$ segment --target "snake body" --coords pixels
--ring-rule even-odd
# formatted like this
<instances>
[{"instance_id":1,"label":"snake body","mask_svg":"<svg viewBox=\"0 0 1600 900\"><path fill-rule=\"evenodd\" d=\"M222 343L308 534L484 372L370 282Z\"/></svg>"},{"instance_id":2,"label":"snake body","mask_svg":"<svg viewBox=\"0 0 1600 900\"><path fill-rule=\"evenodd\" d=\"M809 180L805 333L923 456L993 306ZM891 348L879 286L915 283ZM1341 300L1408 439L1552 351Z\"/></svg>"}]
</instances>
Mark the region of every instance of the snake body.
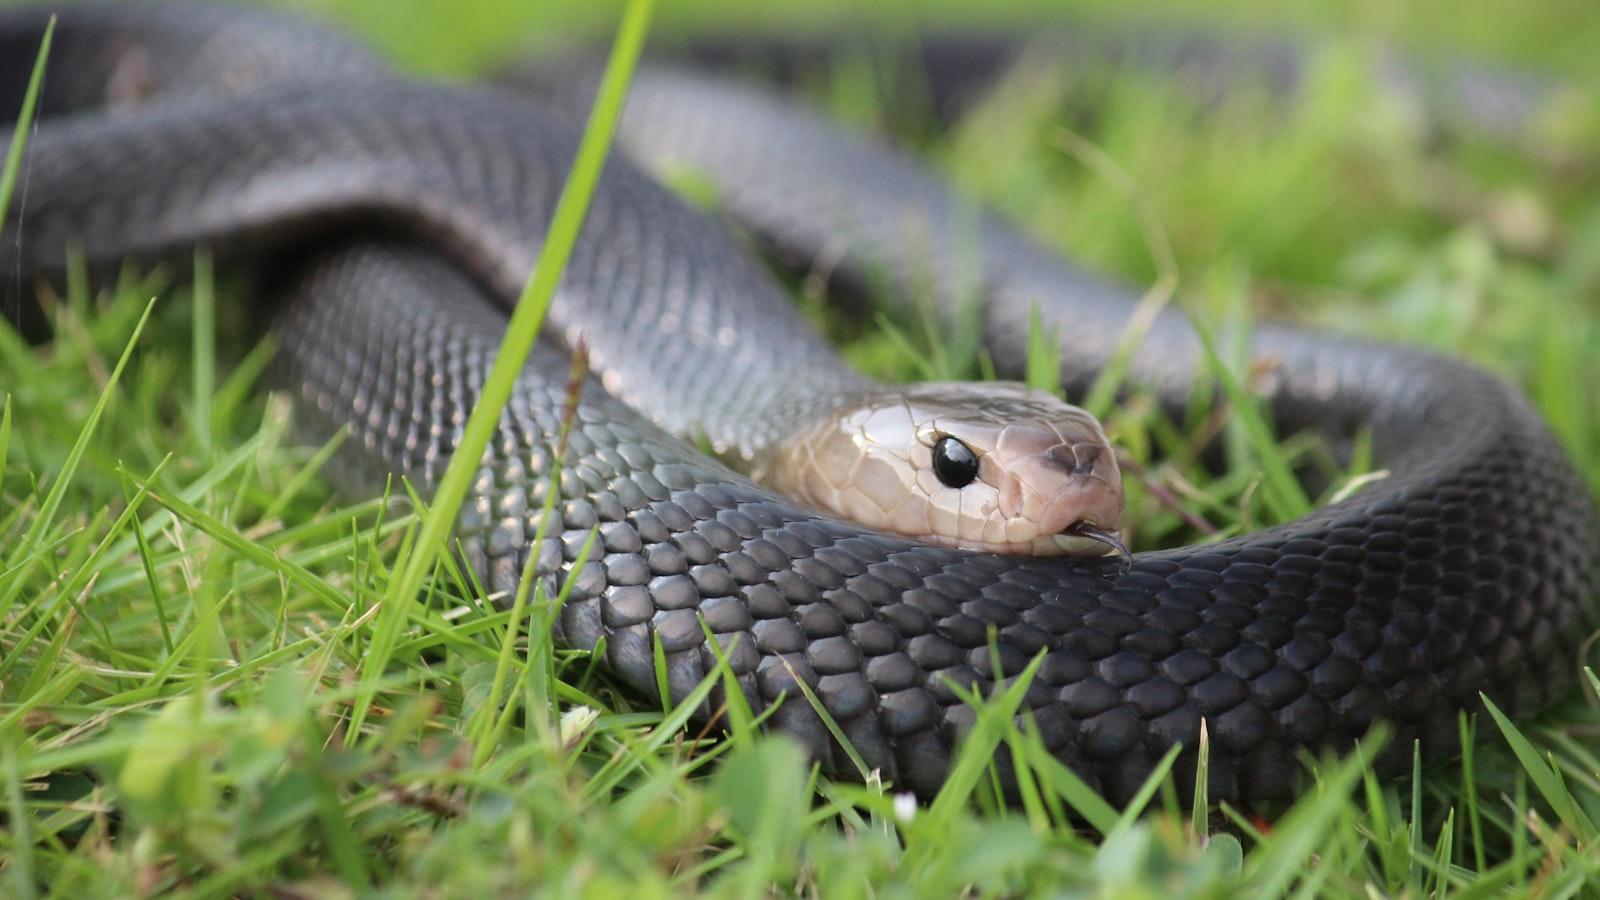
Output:
<instances>
[{"instance_id":1,"label":"snake body","mask_svg":"<svg viewBox=\"0 0 1600 900\"><path fill-rule=\"evenodd\" d=\"M1254 333L1254 355L1272 361L1269 404L1281 430L1316 429L1337 443L1367 425L1386 477L1295 522L1220 542L1102 561L1004 557L917 544L814 513L743 479L678 436L698 431L725 448L758 444L797 396L830 397L863 385L717 221L686 207L628 158L610 161L551 314L552 337L586 341L593 374L583 389L558 482L557 521L542 544L533 542L571 362L559 341L535 348L461 516L457 534L490 591L510 591L530 554L541 579L572 582L558 637L575 648L604 644L604 663L641 691L686 696L716 663L704 623L756 709L785 698L769 721L837 771L851 763L794 683L804 679L866 764L894 784L929 795L943 783L958 737L974 718L955 686L990 687L1043 656L1022 700L1049 751L1108 797L1126 798L1174 742L1184 743L1179 777L1191 777L1203 720L1209 737L1212 798L1282 798L1296 789L1302 747L1347 747L1381 718L1396 729L1399 759L1417 738L1431 757L1456 749L1458 710L1476 708L1481 692L1514 713L1536 710L1570 686L1595 589L1596 517L1590 494L1547 427L1513 386L1466 363L1415 350L1266 326ZM65 11L18 199L5 220L0 269L11 287L60 270L72 245L96 263L182 258L199 242L283 285L275 327L283 375L314 430L350 429L343 476L353 486L390 471L429 486L441 471L498 344L508 306L529 271L577 143L569 111L582 86L541 101L510 90L429 85L392 74L354 43L292 19L236 9L118 4ZM624 124L623 143L646 166L686 162L715 177L725 210L786 254L812 260L843 242L841 273L883 272L897 283L955 283L957 219L975 242L986 346L1004 368L1024 359L1029 308L1068 340L1062 383L1078 391L1105 362L1133 312L1130 292L1063 262L991 216L964 217L936 180L905 159L774 97L697 73L665 68L640 72ZM1158 316L1135 356L1130 376L1180 410L1195 386L1196 339L1181 316ZM41 11L0 13L0 98L14 110L45 20ZM574 566L587 535L599 529L594 556Z\"/></svg>"}]
</instances>

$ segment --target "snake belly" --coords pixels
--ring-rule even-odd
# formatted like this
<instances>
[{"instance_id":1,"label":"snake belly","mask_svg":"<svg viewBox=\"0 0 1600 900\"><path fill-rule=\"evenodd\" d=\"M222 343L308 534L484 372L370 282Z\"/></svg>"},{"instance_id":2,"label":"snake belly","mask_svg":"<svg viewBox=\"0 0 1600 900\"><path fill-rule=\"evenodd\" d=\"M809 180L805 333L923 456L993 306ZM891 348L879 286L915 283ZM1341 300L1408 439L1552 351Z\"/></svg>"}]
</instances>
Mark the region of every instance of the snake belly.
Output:
<instances>
[{"instance_id":1,"label":"snake belly","mask_svg":"<svg viewBox=\"0 0 1600 900\"><path fill-rule=\"evenodd\" d=\"M1178 778L1191 780L1202 721L1210 741L1210 795L1217 799L1279 799L1296 791L1303 747L1347 747L1381 718L1398 733L1383 767L1408 759L1412 738L1432 757L1457 749L1457 711L1478 707L1480 691L1515 714L1537 710L1570 686L1595 587L1596 514L1588 490L1545 425L1514 387L1468 364L1414 350L1266 326L1254 335L1254 354L1275 361L1270 407L1281 430L1315 428L1336 441L1367 425L1385 478L1296 522L1216 543L1136 555L1131 564L992 556L921 545L818 515L752 484L677 436L697 433L732 451L769 440L797 410L865 384L797 314L785 293L717 221L686 207L628 158L611 160L550 315L551 341L536 348L487 453L457 528L467 556L491 591L509 591L531 555L539 578L573 583L558 639L580 649L604 643L604 663L640 691L683 697L716 665L707 628L756 709L782 701L769 721L837 772L852 772L845 752L797 691L796 678L811 688L862 759L892 784L930 795L941 785L958 739L975 715L957 688L988 689L1043 657L1022 701L1049 751L1111 799L1126 798L1174 743L1184 743ZM282 374L314 430L348 429L342 481L356 491L382 472L404 473L426 489L442 470L490 364L510 304L531 267L577 142L563 99L413 81L390 72L353 42L291 18L219 7L119 4L65 10L17 207L5 219L0 268L10 286L59 272L74 245L93 263L184 258L199 243L282 284L275 323ZM906 283L929 265L941 283L957 210L938 181L904 158L775 97L693 71L642 71L624 123L623 144L645 167L687 161L714 178L728 213L784 252L812 259L845 238L844 271L880 270ZM997 362L1020 365L1031 306L1069 342L1062 383L1079 390L1105 361L1133 311L1130 292L1081 271L987 215L977 220L985 341ZM1179 407L1193 388L1197 349L1186 322L1161 316L1137 352L1130 376ZM45 20L38 10L0 12L0 97L14 110ZM582 336L592 361L559 479L547 485L573 341ZM559 522L535 545L538 509L553 486ZM581 569L573 563L593 528L601 545Z\"/></svg>"}]
</instances>

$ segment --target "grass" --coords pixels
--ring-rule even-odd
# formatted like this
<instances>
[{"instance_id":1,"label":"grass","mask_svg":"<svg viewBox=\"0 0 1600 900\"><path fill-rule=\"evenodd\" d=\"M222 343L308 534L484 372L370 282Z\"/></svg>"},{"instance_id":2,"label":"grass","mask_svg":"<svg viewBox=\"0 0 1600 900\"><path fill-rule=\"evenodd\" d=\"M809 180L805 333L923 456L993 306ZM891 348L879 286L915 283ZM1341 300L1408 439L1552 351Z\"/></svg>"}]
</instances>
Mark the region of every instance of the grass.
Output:
<instances>
[{"instance_id":1,"label":"grass","mask_svg":"<svg viewBox=\"0 0 1600 900\"><path fill-rule=\"evenodd\" d=\"M1195 811L1159 776L1128 809L1109 807L1010 723L1017 688L985 701L944 794L920 807L878 785L830 781L805 768L792 744L758 735L754 711L730 709L731 734L707 736L687 722L692 702L667 711L614 684L587 654L549 649L550 603L535 595L506 610L484 605L448 565L429 579L441 532L376 500L334 497L317 473L337 442L308 447L290 439L284 405L257 386L269 350L215 336L240 334L234 286L198 264L193 285L133 274L99 297L73 276L62 295L44 294L55 337L37 346L1 329L0 502L0 870L10 895L469 895L482 893L925 895L1044 893L1119 896L1591 895L1600 884L1600 753L1594 713L1576 698L1588 679L1573 665L1574 702L1534 721L1510 722L1493 710L1461 726L1480 735L1462 761L1381 783L1364 764L1382 735L1350 758L1317 762L1318 785L1288 809ZM1332 42L1304 102L1280 111L1248 98L1207 110L1156 78L1095 89L1093 119L1060 115L1080 99L1049 78L1017 78L929 154L965 186L1094 265L1139 283L1175 288L1211 326L1244 406L1251 381L1230 348L1258 316L1291 316L1346 331L1412 340L1469 356L1523 384L1597 487L1600 480L1600 131L1568 118L1528 147L1434 142L1362 77L1360 42ZM1261 474L1321 452L1307 442L1239 429L1231 466L1218 476L1198 466L1196 436L1222 424L1216 410L1197 406L1184 422L1166 422L1140 397L1106 416L1139 473L1129 499L1141 546L1240 531L1292 513L1298 501ZM913 319L853 339L846 352L877 375L902 378L932 354L946 373L981 374L983 360L961 341ZM858 68L846 67L826 89L861 120L888 119ZM1021 807L997 804L986 763L995 749L1027 764ZM1535 8L1506 30L1508 56L1542 23L1553 47L1569 26ZM398 602L420 578L432 587L423 603ZM1361 476L1360 459L1333 487Z\"/></svg>"}]
</instances>

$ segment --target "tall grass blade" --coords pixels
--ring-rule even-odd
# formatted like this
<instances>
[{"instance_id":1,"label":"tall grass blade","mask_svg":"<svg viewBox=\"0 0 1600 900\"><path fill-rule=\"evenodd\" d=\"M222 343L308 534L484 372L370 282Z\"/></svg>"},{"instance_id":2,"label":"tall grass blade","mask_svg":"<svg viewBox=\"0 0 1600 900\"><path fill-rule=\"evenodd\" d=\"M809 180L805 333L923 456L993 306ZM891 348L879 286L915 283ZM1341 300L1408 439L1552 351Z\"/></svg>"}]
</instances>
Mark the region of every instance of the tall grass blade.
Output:
<instances>
[{"instance_id":1,"label":"tall grass blade","mask_svg":"<svg viewBox=\"0 0 1600 900\"><path fill-rule=\"evenodd\" d=\"M22 106L17 118L3 168L0 172L0 233L6 219L26 144L26 137L33 124L37 106L37 100L42 84L57 19L52 15L45 30L24 96Z\"/></svg>"},{"instance_id":2,"label":"tall grass blade","mask_svg":"<svg viewBox=\"0 0 1600 900\"><path fill-rule=\"evenodd\" d=\"M390 659L404 616L400 608L413 602L444 548L481 459L552 303L562 273L579 234L607 156L648 27L655 0L629 0L570 174L564 185L535 268L516 305L495 361L434 495L417 540L381 601L384 607L362 667L362 693L356 699L347 740L355 739L374 699L376 685Z\"/></svg>"}]
</instances>

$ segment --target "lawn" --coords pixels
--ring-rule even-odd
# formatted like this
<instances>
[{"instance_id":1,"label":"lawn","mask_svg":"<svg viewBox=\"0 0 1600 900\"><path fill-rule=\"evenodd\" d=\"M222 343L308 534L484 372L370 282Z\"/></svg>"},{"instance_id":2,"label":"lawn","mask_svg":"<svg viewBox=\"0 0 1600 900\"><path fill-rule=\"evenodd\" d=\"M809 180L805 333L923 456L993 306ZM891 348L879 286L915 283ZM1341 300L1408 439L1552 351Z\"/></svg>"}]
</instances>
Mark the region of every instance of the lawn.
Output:
<instances>
[{"instance_id":1,"label":"lawn","mask_svg":"<svg viewBox=\"0 0 1600 900\"><path fill-rule=\"evenodd\" d=\"M0 817L0 894L105 896L172 891L202 896L481 895L485 893L931 895L1049 892L1109 896L1594 894L1600 882L1600 745L1589 680L1575 659L1570 703L1515 726L1480 713L1472 753L1397 781L1378 781L1357 757L1315 762L1319 786L1289 808L1189 810L1192 800L1158 779L1131 809L1113 809L1049 769L1021 809L996 804L975 743L959 780L931 804L808 771L794 745L740 728L710 735L615 683L584 654L549 649L545 611L520 616L481 604L449 570L436 573L424 603L379 603L410 578L400 563L420 520L370 498L337 496L319 474L338 443L308 444L292 429L285 401L259 387L272 347L253 340L239 302L249 286L201 261L193 278L131 270L113 290L92 294L81 277L43 297L54 336L38 345L0 329L0 468ZM1600 101L1593 89L1563 91L1517 139L1437 135L1368 76L1377 40L1533 70L1568 86L1600 84L1600 20L1583 0L1476 4L1298 4L1272 16L1228 0L1202 26L1312 34L1312 78L1291 105L1246 88L1219 105L1151 72L1105 80L1044 68L1009 81L950 133L935 135L882 96L870 67L851 56L808 86L817 99L851 122L895 130L956 182L1085 263L1144 287L1173 278L1179 296L1226 338L1267 317L1422 344L1470 358L1522 384L1600 489ZM482 3L468 20L443 1L301 0L367 34L402 66L456 77L484 71L519 48L611 33L621 5ZM1229 471L1209 472L1168 452L1183 436L1136 400L1105 412L1108 425L1147 476L1129 495L1139 547L1270 522L1252 462L1263 453L1315 453L1291 436L1280 446L1244 446ZM939 325L893 315L885 326L843 328L852 360L884 378L980 373L983 363ZM714 27L827 33L851 5L828 1L798 14L720 0L657 10L658 37ZM1093 2L1095 19L1171 18L1171 7ZM1026 755L1030 740L990 715L979 737ZM1051 15L1047 3L1006 2L996 17L1025 24ZM924 11L933 22L961 23L971 7L942 1ZM890 6L874 27L904 29L910 7ZM1153 490L1178 487L1180 514Z\"/></svg>"}]
</instances>

